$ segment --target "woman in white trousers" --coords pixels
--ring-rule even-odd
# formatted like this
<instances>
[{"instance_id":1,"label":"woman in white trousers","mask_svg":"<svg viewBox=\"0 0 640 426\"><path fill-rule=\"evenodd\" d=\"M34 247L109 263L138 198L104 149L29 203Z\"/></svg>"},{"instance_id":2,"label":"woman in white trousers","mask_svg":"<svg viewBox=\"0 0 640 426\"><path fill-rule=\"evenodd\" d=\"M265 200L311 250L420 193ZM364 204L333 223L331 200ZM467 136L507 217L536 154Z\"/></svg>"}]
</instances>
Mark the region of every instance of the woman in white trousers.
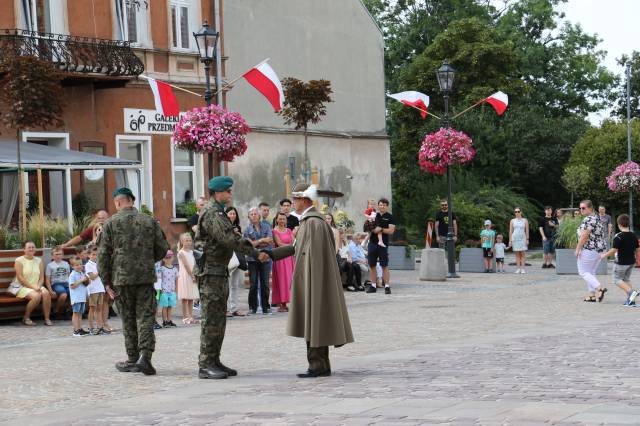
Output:
<instances>
[{"instance_id":1,"label":"woman in white trousers","mask_svg":"<svg viewBox=\"0 0 640 426\"><path fill-rule=\"evenodd\" d=\"M601 220L593 210L593 203L589 200L584 200L580 202L580 212L584 219L578 229L578 233L579 237L575 252L577 259L578 274L587 282L588 294L583 301L587 302L601 302L607 290L601 285L596 276L596 271L601 260L600 253L606 250L605 230Z\"/></svg>"},{"instance_id":2,"label":"woman in white trousers","mask_svg":"<svg viewBox=\"0 0 640 426\"><path fill-rule=\"evenodd\" d=\"M244 255L236 253L240 265L234 269L229 271L229 295L227 303L227 317L238 316L246 316L238 308L238 298L240 289L243 284L245 271L247 267L246 261ZM229 205L225 211L234 228L235 233L242 236L242 232L239 219L240 215L235 207Z\"/></svg>"}]
</instances>

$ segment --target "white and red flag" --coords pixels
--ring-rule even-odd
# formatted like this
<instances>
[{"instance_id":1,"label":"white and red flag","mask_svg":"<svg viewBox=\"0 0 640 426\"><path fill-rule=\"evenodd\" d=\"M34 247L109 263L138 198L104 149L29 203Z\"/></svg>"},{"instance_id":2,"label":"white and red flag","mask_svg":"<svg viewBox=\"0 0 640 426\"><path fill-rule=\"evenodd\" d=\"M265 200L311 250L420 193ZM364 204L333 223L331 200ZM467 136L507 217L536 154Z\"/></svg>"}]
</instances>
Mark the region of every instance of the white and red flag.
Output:
<instances>
[{"instance_id":1,"label":"white and red flag","mask_svg":"<svg viewBox=\"0 0 640 426\"><path fill-rule=\"evenodd\" d=\"M171 86L163 82L150 78L146 77L149 84L153 92L156 110L165 116L179 116L180 108Z\"/></svg>"},{"instance_id":2,"label":"white and red flag","mask_svg":"<svg viewBox=\"0 0 640 426\"><path fill-rule=\"evenodd\" d=\"M406 91L402 92L386 95L408 106L413 107L419 110L422 118L425 119L427 115L427 111L430 101L429 96L420 92L414 91Z\"/></svg>"},{"instance_id":3,"label":"white and red flag","mask_svg":"<svg viewBox=\"0 0 640 426\"><path fill-rule=\"evenodd\" d=\"M283 108L284 96L282 86L278 77L272 68L267 64L268 58L266 60L255 66L249 71L242 76L268 100L276 112L278 112Z\"/></svg>"},{"instance_id":4,"label":"white and red flag","mask_svg":"<svg viewBox=\"0 0 640 426\"><path fill-rule=\"evenodd\" d=\"M508 95L500 91L498 91L487 98L483 101L490 104L495 110L500 117L508 107Z\"/></svg>"}]
</instances>

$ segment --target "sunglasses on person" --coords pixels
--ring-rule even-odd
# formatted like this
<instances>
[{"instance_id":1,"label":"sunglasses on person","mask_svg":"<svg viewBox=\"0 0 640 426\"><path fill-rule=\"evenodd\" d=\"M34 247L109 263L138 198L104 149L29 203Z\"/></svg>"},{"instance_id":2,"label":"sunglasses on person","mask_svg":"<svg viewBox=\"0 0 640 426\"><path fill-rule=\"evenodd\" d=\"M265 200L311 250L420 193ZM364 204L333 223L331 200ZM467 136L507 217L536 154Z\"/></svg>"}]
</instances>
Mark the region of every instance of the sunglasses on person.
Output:
<instances>
[{"instance_id":1,"label":"sunglasses on person","mask_svg":"<svg viewBox=\"0 0 640 426\"><path fill-rule=\"evenodd\" d=\"M514 213L521 213L521 211L519 210L515 210Z\"/></svg>"},{"instance_id":2,"label":"sunglasses on person","mask_svg":"<svg viewBox=\"0 0 640 426\"><path fill-rule=\"evenodd\" d=\"M582 205L579 209L582 211L583 210L587 210L587 207L582 207Z\"/></svg>"},{"instance_id":3,"label":"sunglasses on person","mask_svg":"<svg viewBox=\"0 0 640 426\"><path fill-rule=\"evenodd\" d=\"M441 207L448 207L448 204L441 204Z\"/></svg>"}]
</instances>

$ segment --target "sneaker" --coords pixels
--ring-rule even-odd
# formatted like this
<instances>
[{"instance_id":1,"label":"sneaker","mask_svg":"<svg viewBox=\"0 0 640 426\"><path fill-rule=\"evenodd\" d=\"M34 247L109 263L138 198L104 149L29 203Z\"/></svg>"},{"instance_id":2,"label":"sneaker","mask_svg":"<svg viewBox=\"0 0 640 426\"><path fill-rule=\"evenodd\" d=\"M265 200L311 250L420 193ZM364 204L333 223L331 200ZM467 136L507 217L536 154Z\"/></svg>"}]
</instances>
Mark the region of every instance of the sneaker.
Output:
<instances>
[{"instance_id":1,"label":"sneaker","mask_svg":"<svg viewBox=\"0 0 640 426\"><path fill-rule=\"evenodd\" d=\"M162 329L163 327L156 321L154 324L153 329L154 327L154 330Z\"/></svg>"},{"instance_id":2,"label":"sneaker","mask_svg":"<svg viewBox=\"0 0 640 426\"><path fill-rule=\"evenodd\" d=\"M545 264L543 264L542 267L542 269L545 269L551 267L549 265Z\"/></svg>"},{"instance_id":3,"label":"sneaker","mask_svg":"<svg viewBox=\"0 0 640 426\"><path fill-rule=\"evenodd\" d=\"M98 334L103 335L107 335L111 334L111 331L103 328L101 328L98 330Z\"/></svg>"},{"instance_id":4,"label":"sneaker","mask_svg":"<svg viewBox=\"0 0 640 426\"><path fill-rule=\"evenodd\" d=\"M391 290L389 286L386 286L385 289L385 294L389 295L391 294Z\"/></svg>"},{"instance_id":5,"label":"sneaker","mask_svg":"<svg viewBox=\"0 0 640 426\"><path fill-rule=\"evenodd\" d=\"M368 293L376 293L377 289L374 285L369 285L365 292Z\"/></svg>"},{"instance_id":6,"label":"sneaker","mask_svg":"<svg viewBox=\"0 0 640 426\"><path fill-rule=\"evenodd\" d=\"M95 329L89 328L88 331L88 335L96 335L97 333L97 329Z\"/></svg>"},{"instance_id":7,"label":"sneaker","mask_svg":"<svg viewBox=\"0 0 640 426\"><path fill-rule=\"evenodd\" d=\"M630 304L635 302L636 297L639 295L639 292L635 290L633 290L628 299L627 299Z\"/></svg>"},{"instance_id":8,"label":"sneaker","mask_svg":"<svg viewBox=\"0 0 640 426\"><path fill-rule=\"evenodd\" d=\"M358 285L360 286L356 287L356 290L359 291L365 291L365 287L362 285Z\"/></svg>"},{"instance_id":9,"label":"sneaker","mask_svg":"<svg viewBox=\"0 0 640 426\"><path fill-rule=\"evenodd\" d=\"M357 289L353 286L348 286L347 285L346 290L350 292L355 292L356 290Z\"/></svg>"},{"instance_id":10,"label":"sneaker","mask_svg":"<svg viewBox=\"0 0 640 426\"><path fill-rule=\"evenodd\" d=\"M263 309L263 315L271 315L272 313L271 309Z\"/></svg>"},{"instance_id":11,"label":"sneaker","mask_svg":"<svg viewBox=\"0 0 640 426\"><path fill-rule=\"evenodd\" d=\"M85 335L81 333L81 330L74 330L73 334L71 335L74 337L82 337Z\"/></svg>"},{"instance_id":12,"label":"sneaker","mask_svg":"<svg viewBox=\"0 0 640 426\"><path fill-rule=\"evenodd\" d=\"M257 310L255 309L251 309L248 313L248 315L255 315L257 314Z\"/></svg>"},{"instance_id":13,"label":"sneaker","mask_svg":"<svg viewBox=\"0 0 640 426\"><path fill-rule=\"evenodd\" d=\"M200 310L200 302L198 301L199 302L194 302L193 307L194 310Z\"/></svg>"},{"instance_id":14,"label":"sneaker","mask_svg":"<svg viewBox=\"0 0 640 426\"><path fill-rule=\"evenodd\" d=\"M177 327L177 325L171 320L167 322L167 326L170 327Z\"/></svg>"},{"instance_id":15,"label":"sneaker","mask_svg":"<svg viewBox=\"0 0 640 426\"><path fill-rule=\"evenodd\" d=\"M521 272L519 273L524 274L526 273L525 269L521 269Z\"/></svg>"},{"instance_id":16,"label":"sneaker","mask_svg":"<svg viewBox=\"0 0 640 426\"><path fill-rule=\"evenodd\" d=\"M549 268L555 269L555 265L551 264L549 264L548 267Z\"/></svg>"}]
</instances>

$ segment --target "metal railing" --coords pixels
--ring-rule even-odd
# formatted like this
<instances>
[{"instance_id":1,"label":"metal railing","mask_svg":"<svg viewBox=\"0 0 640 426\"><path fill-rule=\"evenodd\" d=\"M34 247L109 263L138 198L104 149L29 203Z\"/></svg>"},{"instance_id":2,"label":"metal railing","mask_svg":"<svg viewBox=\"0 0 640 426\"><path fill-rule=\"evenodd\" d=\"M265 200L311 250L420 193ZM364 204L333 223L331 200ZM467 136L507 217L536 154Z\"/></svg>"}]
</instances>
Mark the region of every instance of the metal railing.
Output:
<instances>
[{"instance_id":1,"label":"metal railing","mask_svg":"<svg viewBox=\"0 0 640 426\"><path fill-rule=\"evenodd\" d=\"M18 29L0 29L0 63L11 55L36 57L50 62L57 66L60 70L72 73L92 73L113 76L136 76L144 72L144 66L140 59L136 56L127 41L110 40L80 37L58 34L44 33Z\"/></svg>"}]
</instances>

